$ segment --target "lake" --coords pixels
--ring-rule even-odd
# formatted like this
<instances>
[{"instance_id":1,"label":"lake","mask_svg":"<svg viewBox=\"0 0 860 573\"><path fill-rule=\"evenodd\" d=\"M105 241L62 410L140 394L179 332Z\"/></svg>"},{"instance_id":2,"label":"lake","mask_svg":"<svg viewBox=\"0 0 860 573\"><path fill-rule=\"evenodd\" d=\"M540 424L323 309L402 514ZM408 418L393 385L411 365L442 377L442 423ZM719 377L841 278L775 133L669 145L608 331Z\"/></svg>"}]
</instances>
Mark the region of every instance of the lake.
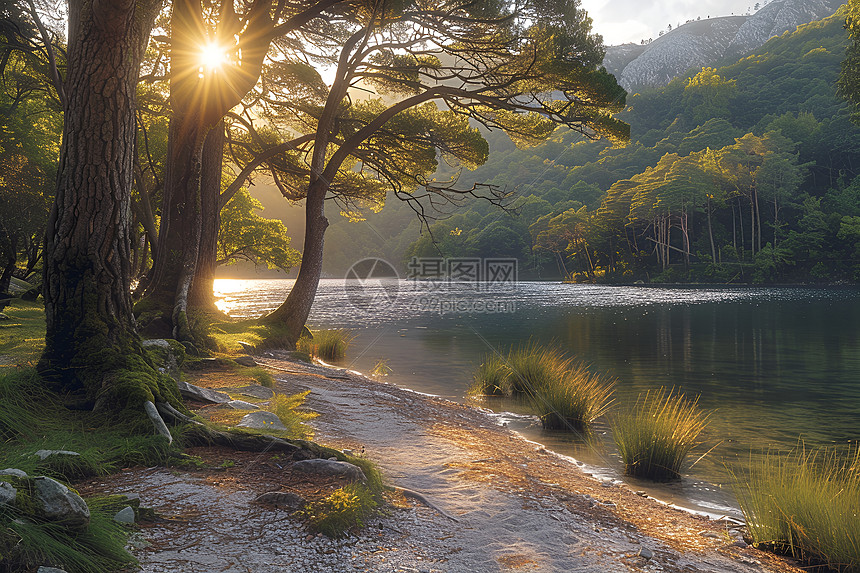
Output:
<instances>
[{"instance_id":1,"label":"lake","mask_svg":"<svg viewBox=\"0 0 860 573\"><path fill-rule=\"evenodd\" d=\"M463 401L474 369L488 352L531 339L556 344L590 364L592 369L616 377L616 409L631 405L640 393L662 387L679 389L713 412L700 454L712 449L678 484L633 483L660 499L710 513L737 515L727 468L742 468L751 458L769 449L788 450L802 441L808 446L844 444L860 439L860 289L851 288L680 288L624 287L523 282L510 287L383 280L358 285L328 278L322 281L309 322L312 328L351 328L357 336L346 359L338 365L368 373L381 358L393 371L385 380L418 391ZM607 419L596 425L597 440L546 431L535 425L526 406L513 401L481 402L501 415L500 419L533 440L586 463L597 474L618 478L622 467L614 452ZM291 280L223 280L215 281L221 309L235 317L258 316L282 303L292 284Z\"/></svg>"}]
</instances>

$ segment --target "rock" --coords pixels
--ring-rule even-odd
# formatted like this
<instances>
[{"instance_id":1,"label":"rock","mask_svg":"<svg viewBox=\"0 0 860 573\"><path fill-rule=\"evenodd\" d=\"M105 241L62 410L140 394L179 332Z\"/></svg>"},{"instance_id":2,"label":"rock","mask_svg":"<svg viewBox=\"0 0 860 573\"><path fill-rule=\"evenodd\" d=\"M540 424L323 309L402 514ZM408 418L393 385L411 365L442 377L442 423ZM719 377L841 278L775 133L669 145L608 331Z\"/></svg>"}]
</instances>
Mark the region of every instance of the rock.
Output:
<instances>
[{"instance_id":1,"label":"rock","mask_svg":"<svg viewBox=\"0 0 860 573\"><path fill-rule=\"evenodd\" d=\"M254 501L258 503L271 505L281 508L297 510L303 507L306 502L304 498L297 494L290 492L284 492L279 491L275 492L269 492L259 495Z\"/></svg>"},{"instance_id":2,"label":"rock","mask_svg":"<svg viewBox=\"0 0 860 573\"><path fill-rule=\"evenodd\" d=\"M78 494L59 482L46 476L34 477L35 499L40 515L47 520L60 522L72 527L79 527L86 526L89 522L90 514L88 506Z\"/></svg>"},{"instance_id":3,"label":"rock","mask_svg":"<svg viewBox=\"0 0 860 573\"><path fill-rule=\"evenodd\" d=\"M234 361L238 364L242 366L251 367L257 366L257 364L253 357L247 355L243 356L235 357Z\"/></svg>"},{"instance_id":4,"label":"rock","mask_svg":"<svg viewBox=\"0 0 860 573\"><path fill-rule=\"evenodd\" d=\"M131 506L127 506L116 513L113 519L118 523L127 524L131 524L135 523L135 514L134 510Z\"/></svg>"},{"instance_id":5,"label":"rock","mask_svg":"<svg viewBox=\"0 0 860 573\"><path fill-rule=\"evenodd\" d=\"M711 531L703 530L697 534L703 537L716 539L720 539L720 535L716 533Z\"/></svg>"},{"instance_id":6,"label":"rock","mask_svg":"<svg viewBox=\"0 0 860 573\"><path fill-rule=\"evenodd\" d=\"M264 400L270 399L276 394L272 389L259 385L250 385L242 387L236 389L236 391L245 395L248 396Z\"/></svg>"},{"instance_id":7,"label":"rock","mask_svg":"<svg viewBox=\"0 0 860 573\"><path fill-rule=\"evenodd\" d=\"M310 459L295 462L292 466L292 469L298 472L323 476L336 477L342 477L352 481L366 481L366 477L362 470L357 466L348 462L319 459Z\"/></svg>"},{"instance_id":8,"label":"rock","mask_svg":"<svg viewBox=\"0 0 860 573\"><path fill-rule=\"evenodd\" d=\"M639 556L647 560L649 560L653 558L654 554L651 550L645 547L640 547L640 549L638 553Z\"/></svg>"},{"instance_id":9,"label":"rock","mask_svg":"<svg viewBox=\"0 0 860 573\"><path fill-rule=\"evenodd\" d=\"M207 403L216 403L220 404L230 402L231 398L227 394L209 389L201 388L183 381L177 381L177 385L181 393L184 398Z\"/></svg>"},{"instance_id":10,"label":"rock","mask_svg":"<svg viewBox=\"0 0 860 573\"><path fill-rule=\"evenodd\" d=\"M732 543L731 545L737 547L742 548L746 548L749 546L744 540L740 539Z\"/></svg>"},{"instance_id":11,"label":"rock","mask_svg":"<svg viewBox=\"0 0 860 573\"><path fill-rule=\"evenodd\" d=\"M158 367L159 371L167 374L175 380L180 380L180 368L185 359L186 353L185 349L182 344L175 340L162 338L156 339L145 340L141 343Z\"/></svg>"},{"instance_id":12,"label":"rock","mask_svg":"<svg viewBox=\"0 0 860 573\"><path fill-rule=\"evenodd\" d=\"M14 486L9 483L5 482L0 482L0 506L9 505L13 505L17 496L17 492Z\"/></svg>"},{"instance_id":13,"label":"rock","mask_svg":"<svg viewBox=\"0 0 860 573\"><path fill-rule=\"evenodd\" d=\"M41 293L39 289L34 287L24 292L20 296L20 298L25 301L36 301Z\"/></svg>"},{"instance_id":14,"label":"rock","mask_svg":"<svg viewBox=\"0 0 860 573\"><path fill-rule=\"evenodd\" d=\"M232 400L224 405L232 409L243 410L258 410L259 407L251 403L245 401L239 400Z\"/></svg>"},{"instance_id":15,"label":"rock","mask_svg":"<svg viewBox=\"0 0 860 573\"><path fill-rule=\"evenodd\" d=\"M22 470L13 468L8 468L0 471L0 476L5 475L9 475L21 478L26 478L28 477L27 473Z\"/></svg>"},{"instance_id":16,"label":"rock","mask_svg":"<svg viewBox=\"0 0 860 573\"><path fill-rule=\"evenodd\" d=\"M81 456L78 452L63 450L43 450L35 451L34 455L38 457L43 461L47 458L51 456L57 455L74 456Z\"/></svg>"},{"instance_id":17,"label":"rock","mask_svg":"<svg viewBox=\"0 0 860 573\"><path fill-rule=\"evenodd\" d=\"M751 16L731 16L703 19L686 23L645 45L628 44L607 47L604 64L610 72L618 78L620 84L632 93L645 87L659 87L665 85L674 78L682 76L688 69L717 66L721 60L727 58L733 61L761 47L770 38L795 29L800 25L829 16L842 4L842 0L774 0Z\"/></svg>"},{"instance_id":18,"label":"rock","mask_svg":"<svg viewBox=\"0 0 860 573\"><path fill-rule=\"evenodd\" d=\"M245 415L236 426L254 429L277 430L286 430L286 428L278 417L273 413L265 411L258 411Z\"/></svg>"},{"instance_id":19,"label":"rock","mask_svg":"<svg viewBox=\"0 0 860 573\"><path fill-rule=\"evenodd\" d=\"M68 573L64 570L52 567L44 566L40 566L37 571L37 573Z\"/></svg>"}]
</instances>

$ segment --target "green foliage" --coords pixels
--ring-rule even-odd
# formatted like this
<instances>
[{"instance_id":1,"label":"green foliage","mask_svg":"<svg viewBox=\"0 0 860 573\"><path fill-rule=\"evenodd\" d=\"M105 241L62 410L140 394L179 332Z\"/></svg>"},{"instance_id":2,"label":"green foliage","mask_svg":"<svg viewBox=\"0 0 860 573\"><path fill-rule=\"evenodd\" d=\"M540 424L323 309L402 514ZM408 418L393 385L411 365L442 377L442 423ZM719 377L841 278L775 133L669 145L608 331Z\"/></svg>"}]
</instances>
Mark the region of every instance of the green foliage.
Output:
<instances>
[{"instance_id":1,"label":"green foliage","mask_svg":"<svg viewBox=\"0 0 860 573\"><path fill-rule=\"evenodd\" d=\"M531 404L538 414L545 429L560 430L583 430L595 420L606 413L612 403L613 383L605 380L603 376L590 372L583 363L571 363L560 378L547 386L537 386L530 395Z\"/></svg>"},{"instance_id":2,"label":"green foliage","mask_svg":"<svg viewBox=\"0 0 860 573\"><path fill-rule=\"evenodd\" d=\"M269 388L275 388L275 381L270 371L262 367L252 367L250 368L244 368L243 371L250 376L260 385Z\"/></svg>"},{"instance_id":3,"label":"green foliage","mask_svg":"<svg viewBox=\"0 0 860 573\"><path fill-rule=\"evenodd\" d=\"M623 463L625 475L656 480L669 480L679 478L689 453L698 443L699 436L706 427L709 415L701 411L697 405L698 400L688 401L683 394L670 390L660 389L639 397L632 410L615 415L612 421L613 436Z\"/></svg>"},{"instance_id":4,"label":"green foliage","mask_svg":"<svg viewBox=\"0 0 860 573\"><path fill-rule=\"evenodd\" d=\"M474 396L511 396L514 391L512 383L511 372L504 357L496 353L486 355L483 361L474 372L472 384L468 390L468 394Z\"/></svg>"},{"instance_id":5,"label":"green foliage","mask_svg":"<svg viewBox=\"0 0 860 573\"><path fill-rule=\"evenodd\" d=\"M293 439L312 439L314 430L304 423L318 416L317 413L306 411L300 409L308 395L310 390L293 395L275 394L270 400L266 409L271 412L277 415L286 428L286 432L289 437Z\"/></svg>"},{"instance_id":6,"label":"green foliage","mask_svg":"<svg viewBox=\"0 0 860 573\"><path fill-rule=\"evenodd\" d=\"M221 223L218 238L217 264L221 265L232 264L240 260L246 260L272 268L288 271L300 263L300 254L290 246L291 239L283 222L278 219L265 219L255 212L263 209L262 204L251 196L246 189L240 189L221 211Z\"/></svg>"},{"instance_id":7,"label":"green foliage","mask_svg":"<svg viewBox=\"0 0 860 573\"><path fill-rule=\"evenodd\" d=\"M627 282L666 279L700 282L792 282L856 280L857 270L856 240L838 237L842 216L860 216L856 158L860 151L860 130L849 121L848 107L833 89L846 45L843 11L772 40L748 57L719 68L696 71L665 86L630 96L622 117L632 125L632 142L625 147L613 147L605 141L587 142L575 131L558 130L539 146L518 150L505 135L485 134L492 150L486 162L473 173L460 174L460 187L477 182L499 185L517 192L516 213L501 213L478 201L467 202L447 220L437 222L408 248L403 245L418 227L407 228L408 213L387 207L377 216L367 215L374 229L383 229L384 247L370 231L356 246L351 233L332 228L326 254L335 253L328 268L353 260L346 257L355 246L396 261L418 257L518 257L520 278L562 277L580 281ZM816 207L807 205L810 198L822 201ZM387 231L397 223L400 234Z\"/></svg>"},{"instance_id":8,"label":"green foliage","mask_svg":"<svg viewBox=\"0 0 860 573\"><path fill-rule=\"evenodd\" d=\"M84 531L73 531L56 524L17 518L14 510L0 510L0 570L5 571L35 570L36 567L47 564L62 568L70 573L100 573L117 570L136 561L125 549L127 534L120 525L113 521L113 514L106 514L92 508L90 522Z\"/></svg>"},{"instance_id":9,"label":"green foliage","mask_svg":"<svg viewBox=\"0 0 860 573\"><path fill-rule=\"evenodd\" d=\"M376 378L388 376L394 370L388 365L388 360L384 358L380 358L373 367L370 371L370 375Z\"/></svg>"},{"instance_id":10,"label":"green foliage","mask_svg":"<svg viewBox=\"0 0 860 573\"><path fill-rule=\"evenodd\" d=\"M559 348L530 342L510 349L506 356L496 353L487 355L475 372L469 394L475 396L505 396L522 395L527 397L546 429L581 430L607 411L612 401L612 382L597 374L591 373L585 365L566 356Z\"/></svg>"},{"instance_id":11,"label":"green foliage","mask_svg":"<svg viewBox=\"0 0 860 573\"><path fill-rule=\"evenodd\" d=\"M310 529L314 532L319 532L331 538L343 537L350 529L363 527L367 519L372 516L377 506L377 502L371 490L363 484L351 484L333 492L322 500L309 504L303 512L307 518Z\"/></svg>"},{"instance_id":12,"label":"green foliage","mask_svg":"<svg viewBox=\"0 0 860 573\"><path fill-rule=\"evenodd\" d=\"M814 565L824 565L835 571L847 573L860 571L860 451L855 447L846 453L834 448L808 451L802 446L786 454L772 452L751 461L749 472L735 474L735 490L746 519L750 535L757 546L774 549Z\"/></svg>"},{"instance_id":13,"label":"green foliage","mask_svg":"<svg viewBox=\"0 0 860 573\"><path fill-rule=\"evenodd\" d=\"M298 351L303 352L322 359L339 359L345 357L348 347L354 338L354 334L350 330L344 329L332 329L330 330L321 330L313 333L313 338L305 337L300 338L296 345Z\"/></svg>"},{"instance_id":14,"label":"green foliage","mask_svg":"<svg viewBox=\"0 0 860 573\"><path fill-rule=\"evenodd\" d=\"M5 356L9 358L0 363L0 368L11 364L26 365L35 363L44 347L45 325L45 317L44 308L41 303L24 301L20 299L13 299L9 305L3 311L11 320L0 321L0 356Z\"/></svg>"}]
</instances>

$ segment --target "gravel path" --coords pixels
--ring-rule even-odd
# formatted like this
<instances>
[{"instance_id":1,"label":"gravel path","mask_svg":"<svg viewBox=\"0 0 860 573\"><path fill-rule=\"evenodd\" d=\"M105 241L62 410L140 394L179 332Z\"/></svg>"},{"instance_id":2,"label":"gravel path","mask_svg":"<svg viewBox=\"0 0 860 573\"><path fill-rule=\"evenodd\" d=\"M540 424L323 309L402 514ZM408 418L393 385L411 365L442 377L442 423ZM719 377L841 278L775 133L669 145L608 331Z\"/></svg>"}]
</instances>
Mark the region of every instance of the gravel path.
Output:
<instances>
[{"instance_id":1,"label":"gravel path","mask_svg":"<svg viewBox=\"0 0 860 573\"><path fill-rule=\"evenodd\" d=\"M723 524L698 519L638 496L623 487L599 482L582 473L573 462L549 453L495 425L490 417L478 410L427 397L348 373L272 360L263 361L274 369L280 390L291 393L309 388L308 406L322 414L314 423L319 441L363 452L380 465L390 483L419 492L457 518L456 522L421 504L397 509L371 523L358 535L339 540L311 536L284 511L264 508L250 503L259 492L218 486L187 473L157 468L131 471L109 478L113 491L140 493L142 504L174 519L142 532L150 546L138 552L142 571L155 573L187 571L230 572L424 571L458 573L510 571L559 571L604 572L643 571L739 573L800 571L782 561L748 547L743 549Z\"/></svg>"}]
</instances>

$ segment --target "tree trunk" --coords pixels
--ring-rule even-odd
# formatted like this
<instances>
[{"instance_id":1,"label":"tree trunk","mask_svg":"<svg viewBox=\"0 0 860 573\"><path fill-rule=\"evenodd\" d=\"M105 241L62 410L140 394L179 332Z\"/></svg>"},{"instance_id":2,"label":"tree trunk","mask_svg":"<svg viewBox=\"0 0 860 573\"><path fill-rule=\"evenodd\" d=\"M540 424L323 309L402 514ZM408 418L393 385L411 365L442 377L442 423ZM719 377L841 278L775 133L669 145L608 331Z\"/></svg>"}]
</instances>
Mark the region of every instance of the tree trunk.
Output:
<instances>
[{"instance_id":1,"label":"tree trunk","mask_svg":"<svg viewBox=\"0 0 860 573\"><path fill-rule=\"evenodd\" d=\"M307 320L317 289L322 270L324 238L328 223L324 210L324 201L328 186L323 179L317 178L309 187L305 208L306 216L306 226L302 259L299 272L295 283L284 303L274 311L262 319L265 323L279 324L285 328L284 341L290 346L294 345L298 339Z\"/></svg>"},{"instance_id":2,"label":"tree trunk","mask_svg":"<svg viewBox=\"0 0 860 573\"><path fill-rule=\"evenodd\" d=\"M14 270L15 270L17 261L13 250L13 255L7 257L6 264L3 269L2 274L0 274L0 294L5 294L9 292L10 285Z\"/></svg>"},{"instance_id":3,"label":"tree trunk","mask_svg":"<svg viewBox=\"0 0 860 573\"><path fill-rule=\"evenodd\" d=\"M135 94L144 47L161 2L127 0L112 2L79 0L69 2L69 38L66 89L67 98L56 197L47 228L43 290L46 315L46 347L38 367L44 377L65 392L76 394L90 406L115 411L129 408L142 415L142 402L156 398L163 400L172 395L168 383L150 366L136 334L130 295L131 268L130 263L130 207L135 131Z\"/></svg>"},{"instance_id":4,"label":"tree trunk","mask_svg":"<svg viewBox=\"0 0 860 573\"><path fill-rule=\"evenodd\" d=\"M712 223L711 202L709 196L707 203L707 214L708 230L711 250L712 252L712 261L715 265L717 262L717 256L715 247L712 227Z\"/></svg>"},{"instance_id":5,"label":"tree trunk","mask_svg":"<svg viewBox=\"0 0 860 573\"><path fill-rule=\"evenodd\" d=\"M214 293L214 274L217 267L217 245L220 222L219 200L221 188L223 152L226 139L225 132L225 125L223 120L209 132L204 142L202 155L201 194L201 230L196 268L192 283L188 306L211 313L219 312L215 304Z\"/></svg>"}]
</instances>

